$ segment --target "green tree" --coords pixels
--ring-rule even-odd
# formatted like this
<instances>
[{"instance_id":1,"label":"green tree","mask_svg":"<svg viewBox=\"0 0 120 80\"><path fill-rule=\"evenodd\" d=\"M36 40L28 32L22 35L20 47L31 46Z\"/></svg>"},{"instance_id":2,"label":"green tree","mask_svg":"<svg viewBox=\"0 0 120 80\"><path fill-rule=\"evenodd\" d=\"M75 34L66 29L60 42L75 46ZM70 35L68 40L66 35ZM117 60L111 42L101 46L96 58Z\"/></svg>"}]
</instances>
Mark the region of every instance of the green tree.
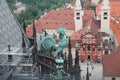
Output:
<instances>
[{"instance_id":1,"label":"green tree","mask_svg":"<svg viewBox=\"0 0 120 80\"><path fill-rule=\"evenodd\" d=\"M54 10L59 7L55 4L54 5L50 7L50 10L54 9Z\"/></svg>"},{"instance_id":2,"label":"green tree","mask_svg":"<svg viewBox=\"0 0 120 80\"><path fill-rule=\"evenodd\" d=\"M72 1L73 0L17 0L19 2L19 1L26 5L26 10L21 13L22 14L17 15L18 20L21 22L21 19L25 18L24 19L26 20L27 24L33 23L31 22L36 19L37 19L46 11L50 11L51 9L55 9L60 7L64 5L66 3L68 3ZM14 10L16 9L15 4L15 2L16 0L8 0L8 1Z\"/></svg>"}]
</instances>

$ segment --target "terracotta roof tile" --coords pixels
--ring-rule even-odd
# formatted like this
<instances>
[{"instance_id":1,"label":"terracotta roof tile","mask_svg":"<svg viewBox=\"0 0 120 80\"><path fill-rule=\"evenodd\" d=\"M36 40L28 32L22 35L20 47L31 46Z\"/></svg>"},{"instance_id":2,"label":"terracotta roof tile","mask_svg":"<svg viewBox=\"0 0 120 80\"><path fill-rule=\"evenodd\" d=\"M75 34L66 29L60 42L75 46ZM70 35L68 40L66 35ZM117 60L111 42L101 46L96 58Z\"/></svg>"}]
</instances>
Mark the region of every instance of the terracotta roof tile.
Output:
<instances>
[{"instance_id":1,"label":"terracotta roof tile","mask_svg":"<svg viewBox=\"0 0 120 80\"><path fill-rule=\"evenodd\" d=\"M110 23L111 27L111 28L113 31L116 38L118 42L118 45L120 45L120 20L118 24L116 21L117 21L114 17L114 20L111 19Z\"/></svg>"},{"instance_id":2,"label":"terracotta roof tile","mask_svg":"<svg viewBox=\"0 0 120 80\"><path fill-rule=\"evenodd\" d=\"M120 76L120 61L119 63L120 59L120 47L118 47L117 51L112 53L109 55L107 55L103 56L103 75L106 76L116 76L114 77L119 76Z\"/></svg>"},{"instance_id":3,"label":"terracotta roof tile","mask_svg":"<svg viewBox=\"0 0 120 80\"><path fill-rule=\"evenodd\" d=\"M93 4L89 1L86 1L83 6L86 7L87 6L91 6Z\"/></svg>"},{"instance_id":4,"label":"terracotta roof tile","mask_svg":"<svg viewBox=\"0 0 120 80\"><path fill-rule=\"evenodd\" d=\"M74 10L67 9L59 10L61 9L57 10L53 10L47 13L40 18L35 22L36 26L37 33L42 29L56 29L60 27L63 27L68 30L75 30L74 14ZM84 10L83 22L85 22L86 20L86 22L92 17L94 17L94 11L92 10ZM27 26L26 31L27 35L32 35L32 25L28 27Z\"/></svg>"},{"instance_id":5,"label":"terracotta roof tile","mask_svg":"<svg viewBox=\"0 0 120 80\"><path fill-rule=\"evenodd\" d=\"M63 27L67 29L68 30L74 30L75 29L74 25L75 27L74 17L73 19L74 14L73 10L66 9L68 10L65 9L63 10L53 10L47 13L45 14L47 15L44 15L35 22L36 26L37 33L42 29L56 29L60 27ZM32 25L31 25L26 28L27 34L28 35L32 35Z\"/></svg>"},{"instance_id":6,"label":"terracotta roof tile","mask_svg":"<svg viewBox=\"0 0 120 80\"><path fill-rule=\"evenodd\" d=\"M101 5L99 3L96 8L96 14L100 19L101 13Z\"/></svg>"},{"instance_id":7,"label":"terracotta roof tile","mask_svg":"<svg viewBox=\"0 0 120 80\"><path fill-rule=\"evenodd\" d=\"M95 16L94 11L95 10L84 10L83 22L86 22Z\"/></svg>"},{"instance_id":8,"label":"terracotta roof tile","mask_svg":"<svg viewBox=\"0 0 120 80\"><path fill-rule=\"evenodd\" d=\"M112 13L109 13L113 16L120 16L120 1L118 0L114 0L116 1L110 1L110 12Z\"/></svg>"},{"instance_id":9,"label":"terracotta roof tile","mask_svg":"<svg viewBox=\"0 0 120 80\"><path fill-rule=\"evenodd\" d=\"M73 20L74 13L73 10L65 9L61 10L52 10L42 17L41 20L69 20L67 21L71 20L69 21Z\"/></svg>"},{"instance_id":10,"label":"terracotta roof tile","mask_svg":"<svg viewBox=\"0 0 120 80\"><path fill-rule=\"evenodd\" d=\"M86 24L83 28L82 30L79 30L73 33L70 37L71 41L73 41L73 43L71 44L76 45L74 44L77 40L77 42L81 40L81 36L82 36L88 33L88 26L92 27L91 28L91 33L95 35L98 33L98 28L99 28L97 24L95 22L93 18L91 18ZM99 39L101 40L100 37Z\"/></svg>"},{"instance_id":11,"label":"terracotta roof tile","mask_svg":"<svg viewBox=\"0 0 120 80\"><path fill-rule=\"evenodd\" d=\"M120 0L110 0L110 15L113 16L120 16ZM96 8L96 12L97 16L101 17L100 16L101 12L100 14L101 10L101 5L103 4L99 3Z\"/></svg>"},{"instance_id":12,"label":"terracotta roof tile","mask_svg":"<svg viewBox=\"0 0 120 80\"><path fill-rule=\"evenodd\" d=\"M111 18L110 22L110 26L113 31L116 38L118 42L118 45L120 45L120 28L119 30L120 24L120 0L110 0L110 13L111 17L110 20ZM101 9L101 3L99 3L96 8L96 13L99 18L100 18L101 12L100 13Z\"/></svg>"}]
</instances>

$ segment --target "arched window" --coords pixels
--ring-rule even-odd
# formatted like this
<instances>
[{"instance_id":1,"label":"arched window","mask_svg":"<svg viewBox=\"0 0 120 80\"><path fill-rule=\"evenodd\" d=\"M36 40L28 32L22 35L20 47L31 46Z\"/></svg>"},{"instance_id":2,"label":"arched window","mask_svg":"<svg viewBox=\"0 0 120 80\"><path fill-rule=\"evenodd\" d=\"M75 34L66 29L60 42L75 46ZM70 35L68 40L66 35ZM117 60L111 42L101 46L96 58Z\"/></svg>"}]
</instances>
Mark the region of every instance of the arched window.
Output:
<instances>
[{"instance_id":1,"label":"arched window","mask_svg":"<svg viewBox=\"0 0 120 80\"><path fill-rule=\"evenodd\" d=\"M105 51L105 55L108 55L108 51Z\"/></svg>"},{"instance_id":2,"label":"arched window","mask_svg":"<svg viewBox=\"0 0 120 80\"><path fill-rule=\"evenodd\" d=\"M90 45L87 46L88 51L90 51Z\"/></svg>"}]
</instances>

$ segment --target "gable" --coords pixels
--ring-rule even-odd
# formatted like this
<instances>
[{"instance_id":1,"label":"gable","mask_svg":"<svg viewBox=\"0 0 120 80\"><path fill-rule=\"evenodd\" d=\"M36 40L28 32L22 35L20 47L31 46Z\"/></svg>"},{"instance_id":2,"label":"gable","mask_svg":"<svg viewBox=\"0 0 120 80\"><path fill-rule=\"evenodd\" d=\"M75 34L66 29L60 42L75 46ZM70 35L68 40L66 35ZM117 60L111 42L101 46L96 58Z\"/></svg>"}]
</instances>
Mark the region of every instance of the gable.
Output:
<instances>
[{"instance_id":1,"label":"gable","mask_svg":"<svg viewBox=\"0 0 120 80\"><path fill-rule=\"evenodd\" d=\"M94 35L88 34L84 37L90 38L94 37L92 36Z\"/></svg>"},{"instance_id":2,"label":"gable","mask_svg":"<svg viewBox=\"0 0 120 80\"><path fill-rule=\"evenodd\" d=\"M81 38L95 38L95 37L92 33L88 33L82 36L84 37Z\"/></svg>"}]
</instances>

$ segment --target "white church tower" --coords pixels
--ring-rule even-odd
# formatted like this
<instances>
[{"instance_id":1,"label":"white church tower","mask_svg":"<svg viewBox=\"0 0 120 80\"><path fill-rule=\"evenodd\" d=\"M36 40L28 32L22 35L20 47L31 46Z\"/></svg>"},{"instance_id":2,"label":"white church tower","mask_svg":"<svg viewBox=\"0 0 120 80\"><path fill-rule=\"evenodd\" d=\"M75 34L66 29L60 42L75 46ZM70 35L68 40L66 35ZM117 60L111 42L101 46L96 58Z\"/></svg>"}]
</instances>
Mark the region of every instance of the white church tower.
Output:
<instances>
[{"instance_id":1,"label":"white church tower","mask_svg":"<svg viewBox=\"0 0 120 80\"><path fill-rule=\"evenodd\" d=\"M110 32L110 11L109 0L103 0L101 7L101 30L100 28L101 32L105 32L109 34Z\"/></svg>"},{"instance_id":2,"label":"white church tower","mask_svg":"<svg viewBox=\"0 0 120 80\"><path fill-rule=\"evenodd\" d=\"M76 0L76 2L74 10L74 14L75 26L75 31L77 31L81 29L82 29L83 24L82 20L83 12L81 4L81 1L80 0Z\"/></svg>"}]
</instances>

